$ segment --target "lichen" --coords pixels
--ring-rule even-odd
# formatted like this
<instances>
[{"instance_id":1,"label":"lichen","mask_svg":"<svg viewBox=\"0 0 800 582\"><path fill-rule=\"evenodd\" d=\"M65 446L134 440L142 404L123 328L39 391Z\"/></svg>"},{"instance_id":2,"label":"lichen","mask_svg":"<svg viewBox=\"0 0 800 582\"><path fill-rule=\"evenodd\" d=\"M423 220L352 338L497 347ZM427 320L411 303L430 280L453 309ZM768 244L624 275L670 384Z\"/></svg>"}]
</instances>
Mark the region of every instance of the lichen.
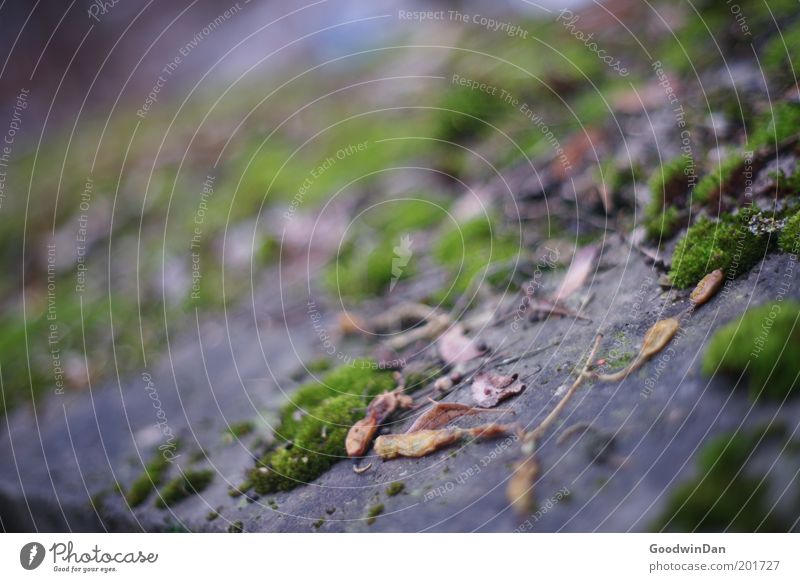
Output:
<instances>
[{"instance_id":1,"label":"lichen","mask_svg":"<svg viewBox=\"0 0 800 582\"><path fill-rule=\"evenodd\" d=\"M159 497L156 501L156 507L161 508L169 507L181 501L186 498L201 492L206 489L213 479L215 473L210 470L188 470L165 485L160 492Z\"/></svg>"},{"instance_id":2,"label":"lichen","mask_svg":"<svg viewBox=\"0 0 800 582\"><path fill-rule=\"evenodd\" d=\"M394 388L396 384L391 372L377 368L375 362L368 360L358 360L351 365L338 368L327 374L321 382L308 384L298 390L281 412L281 424L275 431L277 437L287 442L282 448L270 450L262 457L250 476L250 483L259 494L290 490L299 485L311 482L346 455L344 443L349 428L364 415L365 408L371 398Z\"/></svg>"},{"instance_id":3,"label":"lichen","mask_svg":"<svg viewBox=\"0 0 800 582\"><path fill-rule=\"evenodd\" d=\"M667 506L654 525L654 530L685 531L703 531L768 532L787 531L792 527L768 498L769 480L752 474L747 467L757 448L782 437L781 431L773 427L757 429L750 433L740 432L718 437L705 446L700 455L698 464L701 474L676 489L671 496Z\"/></svg>"},{"instance_id":4,"label":"lichen","mask_svg":"<svg viewBox=\"0 0 800 582\"><path fill-rule=\"evenodd\" d=\"M725 215L718 221L702 218L690 228L677 245L672 258L672 265L669 276L672 283L679 288L687 288L693 286L706 274L716 269L720 269L729 277L735 277L745 272L762 258L768 249L770 242L770 237L754 234L748 227L749 218L753 215L751 211L742 211L738 216Z\"/></svg>"},{"instance_id":5,"label":"lichen","mask_svg":"<svg viewBox=\"0 0 800 582\"><path fill-rule=\"evenodd\" d=\"M796 356L800 341L800 303L793 301L785 301L767 304L747 311L740 317L716 331L705 352L702 371L707 375L726 373L737 376L745 371L748 377L750 394L753 399L766 398L782 401L785 397L798 391L797 377L800 372L800 361Z\"/></svg>"}]
</instances>

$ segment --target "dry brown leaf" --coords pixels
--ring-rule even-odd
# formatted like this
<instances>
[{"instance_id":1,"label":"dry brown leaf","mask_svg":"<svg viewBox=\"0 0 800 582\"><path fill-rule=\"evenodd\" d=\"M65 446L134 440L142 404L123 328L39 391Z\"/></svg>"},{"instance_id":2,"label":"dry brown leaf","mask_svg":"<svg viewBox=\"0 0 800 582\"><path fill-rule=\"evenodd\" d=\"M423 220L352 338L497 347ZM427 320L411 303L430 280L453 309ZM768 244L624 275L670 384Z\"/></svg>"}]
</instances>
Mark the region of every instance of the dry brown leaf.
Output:
<instances>
[{"instance_id":1,"label":"dry brown leaf","mask_svg":"<svg viewBox=\"0 0 800 582\"><path fill-rule=\"evenodd\" d=\"M362 456L367 450L378 428L396 408L408 408L412 406L412 398L398 391L393 391L376 396L368 406L365 418L358 421L352 426L348 432L345 443L346 453L351 457Z\"/></svg>"},{"instance_id":2,"label":"dry brown leaf","mask_svg":"<svg viewBox=\"0 0 800 582\"><path fill-rule=\"evenodd\" d=\"M450 428L434 430L423 430L411 433L387 435L379 436L375 441L375 452L384 459L392 459L398 457L422 457L437 451L468 436L476 438L492 438L510 433L515 429L509 425L491 423L469 429L455 428Z\"/></svg>"},{"instance_id":3,"label":"dry brown leaf","mask_svg":"<svg viewBox=\"0 0 800 582\"><path fill-rule=\"evenodd\" d=\"M469 361L486 353L487 349L482 343L467 337L463 326L459 324L455 324L438 339L437 344L439 353L442 359L448 364L460 363Z\"/></svg>"},{"instance_id":4,"label":"dry brown leaf","mask_svg":"<svg viewBox=\"0 0 800 582\"><path fill-rule=\"evenodd\" d=\"M556 303L563 302L584 285L585 282L594 267L598 252L598 247L595 245L589 245L580 249L576 252L560 286L553 299Z\"/></svg>"},{"instance_id":5,"label":"dry brown leaf","mask_svg":"<svg viewBox=\"0 0 800 582\"><path fill-rule=\"evenodd\" d=\"M494 412L496 413L511 412L506 409L499 409L491 410L483 408L477 408L471 407L465 404L450 402L439 402L431 400L432 405L428 410L418 417L406 433L416 432L422 430L431 430L441 428L445 426L457 418L467 415L478 414L484 412Z\"/></svg>"},{"instance_id":6,"label":"dry brown leaf","mask_svg":"<svg viewBox=\"0 0 800 582\"><path fill-rule=\"evenodd\" d=\"M489 372L483 372L476 375L472 385L472 396L477 405L484 408L490 408L495 406L501 401L512 396L521 393L527 386L518 380L518 374L508 375L502 375Z\"/></svg>"},{"instance_id":7,"label":"dry brown leaf","mask_svg":"<svg viewBox=\"0 0 800 582\"><path fill-rule=\"evenodd\" d=\"M694 304L698 306L703 304L710 300L720 289L724 281L724 274L722 270L717 269L702 278L690 295L690 301Z\"/></svg>"},{"instance_id":8,"label":"dry brown leaf","mask_svg":"<svg viewBox=\"0 0 800 582\"><path fill-rule=\"evenodd\" d=\"M514 468L514 473L509 481L506 491L507 498L518 515L524 516L534 510L534 500L535 484L539 476L540 470L540 466L537 458L535 454L531 454L523 460L517 463Z\"/></svg>"}]
</instances>

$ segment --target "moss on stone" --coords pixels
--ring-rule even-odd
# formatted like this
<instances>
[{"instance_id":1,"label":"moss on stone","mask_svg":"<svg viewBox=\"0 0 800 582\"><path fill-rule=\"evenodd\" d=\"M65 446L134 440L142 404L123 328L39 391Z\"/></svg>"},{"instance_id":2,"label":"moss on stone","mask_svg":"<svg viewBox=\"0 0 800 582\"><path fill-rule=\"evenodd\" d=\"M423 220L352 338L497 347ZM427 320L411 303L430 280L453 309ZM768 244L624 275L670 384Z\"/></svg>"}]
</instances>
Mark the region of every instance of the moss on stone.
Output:
<instances>
[{"instance_id":1,"label":"moss on stone","mask_svg":"<svg viewBox=\"0 0 800 582\"><path fill-rule=\"evenodd\" d=\"M156 488L162 484L168 471L170 464L166 456L161 453L161 451L157 451L155 456L145 467L144 471L131 485L125 496L127 502L132 508L142 504Z\"/></svg>"},{"instance_id":2,"label":"moss on stone","mask_svg":"<svg viewBox=\"0 0 800 582\"><path fill-rule=\"evenodd\" d=\"M763 66L770 76L792 82L800 70L800 26L796 22L791 28L782 31L781 35L777 34L768 41L764 48L761 60Z\"/></svg>"},{"instance_id":3,"label":"moss on stone","mask_svg":"<svg viewBox=\"0 0 800 582\"><path fill-rule=\"evenodd\" d=\"M366 521L367 525L371 525L375 523L376 519L384 510L384 504L376 504L369 508Z\"/></svg>"},{"instance_id":4,"label":"moss on stone","mask_svg":"<svg viewBox=\"0 0 800 582\"><path fill-rule=\"evenodd\" d=\"M800 249L800 211L798 211L789 218L788 219L779 237L778 243L780 248L787 253L797 254Z\"/></svg>"},{"instance_id":5,"label":"moss on stone","mask_svg":"<svg viewBox=\"0 0 800 582\"><path fill-rule=\"evenodd\" d=\"M520 242L516 237L504 232L488 217L482 216L461 224L444 232L435 243L433 249L434 258L442 265L447 268L452 278L437 299L449 303L469 289L471 282L477 277L486 276L486 281L492 285L501 285L509 280L510 269L500 272L490 272L490 267L495 264L511 260L522 250Z\"/></svg>"},{"instance_id":6,"label":"moss on stone","mask_svg":"<svg viewBox=\"0 0 800 582\"><path fill-rule=\"evenodd\" d=\"M672 283L679 288L687 288L693 286L706 274L716 269L722 269L728 277L735 277L747 271L763 257L770 244L769 237L753 233L748 227L748 221L752 213L746 210L735 216L725 215L718 222L703 218L690 228L684 237L679 242L674 252L669 276Z\"/></svg>"},{"instance_id":7,"label":"moss on stone","mask_svg":"<svg viewBox=\"0 0 800 582\"><path fill-rule=\"evenodd\" d=\"M768 498L768 480L751 474L747 469L748 463L756 449L776 437L778 431L768 428L746 433L740 432L715 438L702 451L698 463L701 474L696 478L678 487L671 496L666 508L653 527L658 530L681 531L704 531L767 532L788 531L792 526L773 505Z\"/></svg>"},{"instance_id":8,"label":"moss on stone","mask_svg":"<svg viewBox=\"0 0 800 582\"><path fill-rule=\"evenodd\" d=\"M230 524L227 530L229 534L230 533L244 533L244 526L242 520L237 520Z\"/></svg>"},{"instance_id":9,"label":"moss on stone","mask_svg":"<svg viewBox=\"0 0 800 582\"><path fill-rule=\"evenodd\" d=\"M743 169L743 158L738 155L730 155L723 160L698 182L694 190L693 195L694 202L702 204L706 204L715 200L718 198L723 187L734 179L737 171Z\"/></svg>"},{"instance_id":10,"label":"moss on stone","mask_svg":"<svg viewBox=\"0 0 800 582\"><path fill-rule=\"evenodd\" d=\"M792 300L767 304L747 311L742 316L719 329L712 338L705 352L702 371L708 376L720 372L737 376L743 372L747 373L750 394L753 399L766 398L782 401L787 395L796 394L798 390L797 378L800 373L800 360L796 357L800 344L800 303Z\"/></svg>"},{"instance_id":11,"label":"moss on stone","mask_svg":"<svg viewBox=\"0 0 800 582\"><path fill-rule=\"evenodd\" d=\"M160 491L160 495L156 502L156 507L163 508L169 507L179 502L188 497L201 492L208 487L214 476L214 472L210 470L189 470L171 481Z\"/></svg>"},{"instance_id":12,"label":"moss on stone","mask_svg":"<svg viewBox=\"0 0 800 582\"><path fill-rule=\"evenodd\" d=\"M669 206L662 212L655 214L648 213L645 217L644 223L646 236L650 241L654 242L669 239L678 231L682 223L682 217L680 211L674 206Z\"/></svg>"},{"instance_id":13,"label":"moss on stone","mask_svg":"<svg viewBox=\"0 0 800 582\"><path fill-rule=\"evenodd\" d=\"M395 496L401 493L405 490L405 484L401 482L391 482L386 488L386 494L391 497Z\"/></svg>"},{"instance_id":14,"label":"moss on stone","mask_svg":"<svg viewBox=\"0 0 800 582\"><path fill-rule=\"evenodd\" d=\"M800 103L784 102L777 105L762 115L751 137L751 147L756 147L774 145L788 138L800 133Z\"/></svg>"},{"instance_id":15,"label":"moss on stone","mask_svg":"<svg viewBox=\"0 0 800 582\"><path fill-rule=\"evenodd\" d=\"M239 439L251 433L255 430L255 424L251 421L240 421L232 424L227 427L225 434L231 441L234 440Z\"/></svg>"},{"instance_id":16,"label":"moss on stone","mask_svg":"<svg viewBox=\"0 0 800 582\"><path fill-rule=\"evenodd\" d=\"M368 360L358 360L351 365L338 368L326 375L322 382L304 385L292 398L292 402L285 406L281 414L282 421L276 432L276 436L292 444L265 454L251 473L250 482L260 494L290 490L299 485L311 482L341 459L346 457L344 442L350 427L363 416L368 402L376 395L394 389L395 381L391 372L377 368L375 362Z\"/></svg>"},{"instance_id":17,"label":"moss on stone","mask_svg":"<svg viewBox=\"0 0 800 582\"><path fill-rule=\"evenodd\" d=\"M690 175L692 171L691 159L685 156L680 156L665 163L652 174L648 182L651 198L649 204L645 209L643 222L648 240L653 242L670 238L677 230L681 221L681 209L686 206L690 185Z\"/></svg>"}]
</instances>

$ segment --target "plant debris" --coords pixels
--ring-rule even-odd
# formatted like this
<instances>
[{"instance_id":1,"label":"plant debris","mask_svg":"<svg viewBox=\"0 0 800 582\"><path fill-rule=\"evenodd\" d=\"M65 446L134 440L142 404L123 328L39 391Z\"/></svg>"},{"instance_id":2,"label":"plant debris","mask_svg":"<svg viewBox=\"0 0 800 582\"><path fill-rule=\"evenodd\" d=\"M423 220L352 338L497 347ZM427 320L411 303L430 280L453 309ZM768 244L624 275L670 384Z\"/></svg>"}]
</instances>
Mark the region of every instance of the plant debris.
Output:
<instances>
[{"instance_id":1,"label":"plant debris","mask_svg":"<svg viewBox=\"0 0 800 582\"><path fill-rule=\"evenodd\" d=\"M610 374L597 374L590 372L584 372L588 377L602 381L607 382L621 381L629 375L640 368L643 364L667 345L678 331L680 324L676 318L670 318L658 321L646 332L640 351L636 357L628 366L617 372Z\"/></svg>"},{"instance_id":2,"label":"plant debris","mask_svg":"<svg viewBox=\"0 0 800 582\"><path fill-rule=\"evenodd\" d=\"M424 430L432 430L444 427L455 419L465 415L479 414L483 412L493 412L497 413L512 412L507 409L491 409L471 407L465 404L450 402L438 402L430 399L432 405L428 410L418 417L412 425L406 432L407 434Z\"/></svg>"},{"instance_id":3,"label":"plant debris","mask_svg":"<svg viewBox=\"0 0 800 582\"><path fill-rule=\"evenodd\" d=\"M439 354L443 361L450 365L457 363L467 362L473 359L483 355L488 351L487 347L481 342L467 337L463 325L459 324L455 324L449 330L442 334L437 343Z\"/></svg>"},{"instance_id":4,"label":"plant debris","mask_svg":"<svg viewBox=\"0 0 800 582\"><path fill-rule=\"evenodd\" d=\"M583 286L590 273L597 257L598 253L598 248L594 245L590 245L577 250L560 286L553 298L555 303L562 303Z\"/></svg>"},{"instance_id":5,"label":"plant debris","mask_svg":"<svg viewBox=\"0 0 800 582\"><path fill-rule=\"evenodd\" d=\"M518 374L506 375L502 375L489 372L483 372L476 375L472 384L472 396L478 406L485 408L491 408L495 406L500 402L510 397L521 393L526 389L526 385L521 382L518 378Z\"/></svg>"},{"instance_id":6,"label":"plant debris","mask_svg":"<svg viewBox=\"0 0 800 582\"><path fill-rule=\"evenodd\" d=\"M376 396L368 406L366 416L357 422L350 428L345 441L345 449L349 457L362 456L369 447L378 428L388 417L393 412L398 408L410 408L413 404L412 398L396 390Z\"/></svg>"},{"instance_id":7,"label":"plant debris","mask_svg":"<svg viewBox=\"0 0 800 582\"><path fill-rule=\"evenodd\" d=\"M422 457L455 443L468 436L484 439L493 438L513 432L514 428L512 425L492 423L468 429L458 428L451 428L435 430L423 430L411 433L379 436L375 442L375 449L378 455L384 459L392 459L398 457Z\"/></svg>"}]
</instances>

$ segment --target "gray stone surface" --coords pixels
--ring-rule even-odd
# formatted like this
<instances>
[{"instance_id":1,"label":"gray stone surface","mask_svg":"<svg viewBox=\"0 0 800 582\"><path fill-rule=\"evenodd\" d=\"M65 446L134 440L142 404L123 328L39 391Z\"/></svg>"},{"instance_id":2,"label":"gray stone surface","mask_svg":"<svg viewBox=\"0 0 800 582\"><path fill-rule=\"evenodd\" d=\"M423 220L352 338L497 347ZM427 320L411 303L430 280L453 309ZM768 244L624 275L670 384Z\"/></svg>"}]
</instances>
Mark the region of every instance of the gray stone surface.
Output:
<instances>
[{"instance_id":1,"label":"gray stone surface","mask_svg":"<svg viewBox=\"0 0 800 582\"><path fill-rule=\"evenodd\" d=\"M290 492L257 498L231 498L227 490L242 481L269 432L294 370L314 352L314 331L301 314L286 324L270 317L254 326L249 311L222 322L207 322L201 328L202 352L197 332L172 340L172 349L151 371L167 421L184 444L179 462L184 467L210 467L216 474L210 488L167 509L155 509L154 498L132 511L112 489L116 481L126 490L163 437L154 427L156 411L140 377L128 378L78 394L51 396L30 409L18 409L0 435L0 513L6 530L163 530L224 531L240 520L246 531L511 531L523 521L510 510L504 492L513 462L519 457L519 444L500 439L448 448L423 459L372 460L372 469L356 475L349 460L341 461L316 481ZM649 529L675 485L695 475L697 450L714 435L777 420L792 431L798 428L798 402L753 404L742 388L734 390L737 378L704 378L699 372L704 343L714 330L751 306L774 300L787 272L791 296L799 297L796 265L787 254L773 253L747 275L731 282L724 292L683 321L682 333L666 350L623 382L584 384L541 446L542 476L535 489L541 507L563 487L571 494L531 522L533 531L636 531ZM684 292L671 297L656 284L658 276L638 253L613 236L607 239L597 272L575 300L590 298L584 312L592 322L555 318L525 325L516 333L506 323L484 329L479 336L502 353L517 355L560 342L536 355L499 369L521 374L529 389L506 404L516 415L502 418L532 427L554 407L558 387L569 380L569 371L585 358L596 332L605 333L601 357L616 345L635 352L647 328L660 318L677 315L689 305ZM610 462L592 462L590 436L574 437L559 445L556 440L563 429L581 421L615 438ZM256 418L259 430L235 443L221 438L228 423ZM469 403L469 386L461 386L446 399ZM386 485L401 480L406 489L397 496L387 496ZM489 415L462 418L462 427L498 418ZM365 519L369 510L380 503L385 509L371 525ZM192 462L193 452L204 449L209 459ZM207 520L210 511L220 511L217 519ZM648 377L655 382L651 390L645 388Z\"/></svg>"}]
</instances>

